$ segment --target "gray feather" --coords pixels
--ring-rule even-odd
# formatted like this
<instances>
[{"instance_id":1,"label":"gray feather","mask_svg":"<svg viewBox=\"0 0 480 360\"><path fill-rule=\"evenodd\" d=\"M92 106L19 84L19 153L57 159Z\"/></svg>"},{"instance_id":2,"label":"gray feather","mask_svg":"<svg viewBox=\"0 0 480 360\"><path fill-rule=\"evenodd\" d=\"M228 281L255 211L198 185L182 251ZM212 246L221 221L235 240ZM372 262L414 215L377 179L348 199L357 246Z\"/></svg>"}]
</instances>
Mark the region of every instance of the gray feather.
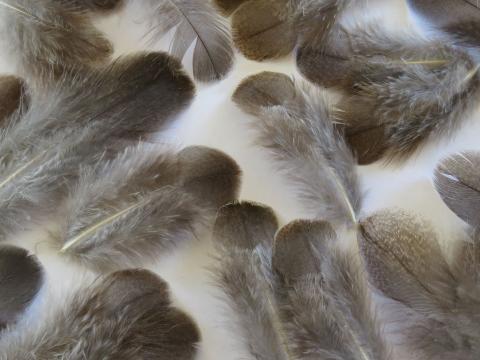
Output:
<instances>
[{"instance_id":1,"label":"gray feather","mask_svg":"<svg viewBox=\"0 0 480 360\"><path fill-rule=\"evenodd\" d=\"M285 170L288 175L299 188L301 197L317 216L337 224L356 224L356 215L360 207L360 193L355 165L356 161L341 135L335 128L332 110L324 94L320 89L302 82L294 82L283 74L261 73L248 78L241 83L233 95L233 100L245 111L258 117L251 125L257 130L257 140L260 145L271 151L280 168ZM272 81L277 84L288 84L274 91L270 85ZM256 93L268 93L268 96L258 96L258 102L254 103Z\"/></svg>"},{"instance_id":2,"label":"gray feather","mask_svg":"<svg viewBox=\"0 0 480 360\"><path fill-rule=\"evenodd\" d=\"M478 171L480 164L480 154L475 152L469 152L452 156L442 161L437 167L435 174L435 184L436 188L443 200L452 211L463 220L475 228L480 227L480 175Z\"/></svg>"},{"instance_id":3,"label":"gray feather","mask_svg":"<svg viewBox=\"0 0 480 360\"><path fill-rule=\"evenodd\" d=\"M480 306L480 283L478 279L479 258L477 237L464 244L451 263L447 262L438 244L435 234L428 225L407 214L397 211L384 211L373 216L362 222L362 249L372 283L396 304L394 309L388 313L389 319L393 324L403 324L400 334L406 347L412 352L412 357L431 359L476 359L480 351L480 318L477 313Z\"/></svg>"},{"instance_id":4,"label":"gray feather","mask_svg":"<svg viewBox=\"0 0 480 360\"><path fill-rule=\"evenodd\" d=\"M18 323L17 327L6 333L0 341L0 360L13 359L26 360L37 359L42 360L58 358L75 360L92 359L104 359L187 360L194 359L197 345L200 340L199 330L191 318L182 311L172 308L168 286L163 280L146 270L128 270L110 274L100 279L90 287L76 292L57 308L52 309L38 321L32 322L25 321Z\"/></svg>"},{"instance_id":5,"label":"gray feather","mask_svg":"<svg viewBox=\"0 0 480 360\"><path fill-rule=\"evenodd\" d=\"M222 79L230 70L233 64L234 56L230 34L226 23L209 1L201 0L150 0L151 11L152 33L153 38L157 38L176 27L171 50L172 55L180 59L184 57L186 50L196 40L193 56L193 69L194 77L201 81L212 81Z\"/></svg>"},{"instance_id":6,"label":"gray feather","mask_svg":"<svg viewBox=\"0 0 480 360\"><path fill-rule=\"evenodd\" d=\"M217 264L214 270L216 282L224 294L228 303L233 310L236 318L236 333L240 332L242 341L248 349L253 358L260 360L285 360L290 358L278 319L276 307L273 301L272 276L270 266L273 237L278 226L276 218L271 209L252 203L245 202L225 206L218 213L214 228L214 239L217 251Z\"/></svg>"},{"instance_id":7,"label":"gray feather","mask_svg":"<svg viewBox=\"0 0 480 360\"><path fill-rule=\"evenodd\" d=\"M306 221L298 220L283 227L276 236L273 257L273 266L278 275L275 292L285 329L292 344L291 348L297 359L345 359L358 360L377 359L382 360L391 359L391 352L379 325L373 309L367 282L363 275L363 264L352 246L344 251L339 246L336 233L329 224L321 221Z\"/></svg>"},{"instance_id":8,"label":"gray feather","mask_svg":"<svg viewBox=\"0 0 480 360\"><path fill-rule=\"evenodd\" d=\"M38 262L35 256L29 255L26 250L13 246L1 245L0 250L0 331L16 322L32 301L37 294L43 284L43 268Z\"/></svg>"}]
</instances>

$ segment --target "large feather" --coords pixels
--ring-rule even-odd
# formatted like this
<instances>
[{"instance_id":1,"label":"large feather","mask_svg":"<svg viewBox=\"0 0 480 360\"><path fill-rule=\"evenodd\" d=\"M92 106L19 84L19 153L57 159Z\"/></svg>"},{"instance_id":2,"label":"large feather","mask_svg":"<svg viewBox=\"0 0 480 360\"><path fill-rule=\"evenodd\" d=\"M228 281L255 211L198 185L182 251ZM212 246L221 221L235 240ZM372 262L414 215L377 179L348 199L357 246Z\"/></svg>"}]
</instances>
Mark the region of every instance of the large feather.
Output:
<instances>
[{"instance_id":1,"label":"large feather","mask_svg":"<svg viewBox=\"0 0 480 360\"><path fill-rule=\"evenodd\" d=\"M328 223L320 221L304 221L300 220L289 224L280 230L276 237L273 258L273 266L278 275L276 294L284 325L292 344L291 348L297 359L357 359L368 360L372 359L385 360L391 358L391 352L378 323L372 307L372 302L360 259L353 246L341 251L334 229Z\"/></svg>"},{"instance_id":2,"label":"large feather","mask_svg":"<svg viewBox=\"0 0 480 360\"><path fill-rule=\"evenodd\" d=\"M88 17L74 5L62 1L52 0L1 0L0 5L0 44L3 50L17 67L20 74L30 80L39 80L41 85L43 80L48 80L63 73L65 70L80 64L96 65L108 59L112 52L112 48L110 44L95 28Z\"/></svg>"},{"instance_id":3,"label":"large feather","mask_svg":"<svg viewBox=\"0 0 480 360\"><path fill-rule=\"evenodd\" d=\"M435 174L435 182L436 188L446 205L462 219L475 228L479 228L480 224L480 174L479 170L480 162L480 154L476 152L466 152L468 153L459 154L452 156L442 161L437 167Z\"/></svg>"},{"instance_id":4,"label":"large feather","mask_svg":"<svg viewBox=\"0 0 480 360\"><path fill-rule=\"evenodd\" d=\"M190 46L195 40L195 46L193 54L193 73L195 78L201 81L212 81L222 79L230 70L233 64L234 56L231 39L227 25L224 20L216 11L209 1L203 0L148 0L151 7L152 34L156 39L175 27L175 32L170 51L177 58L182 59Z\"/></svg>"},{"instance_id":5,"label":"large feather","mask_svg":"<svg viewBox=\"0 0 480 360\"><path fill-rule=\"evenodd\" d=\"M218 285L223 292L230 307L234 310L236 319L236 333L240 332L242 341L248 349L253 358L260 360L283 360L290 359L289 351L280 325L276 307L273 300L272 276L270 266L273 238L278 225L275 215L271 209L252 203L245 202L225 206L219 211L214 228L214 237L216 248L218 252L218 261L214 274Z\"/></svg>"},{"instance_id":6,"label":"large feather","mask_svg":"<svg viewBox=\"0 0 480 360\"><path fill-rule=\"evenodd\" d=\"M1 245L0 251L0 331L18 320L18 319L30 304L40 289L43 283L43 271L42 267L38 262L35 256L29 255L26 250L13 246Z\"/></svg>"},{"instance_id":7,"label":"large feather","mask_svg":"<svg viewBox=\"0 0 480 360\"><path fill-rule=\"evenodd\" d=\"M300 189L301 195L318 217L329 220L336 224L343 223L350 225L356 223L356 215L360 207L360 194L355 165L356 161L341 135L335 128L332 110L324 94L320 89L302 82L294 82L285 75L270 73L261 73L248 78L241 83L233 95L233 100L245 111L258 117L252 125L258 132L258 143L272 152L279 165ZM284 86L274 86L281 83Z\"/></svg>"},{"instance_id":8,"label":"large feather","mask_svg":"<svg viewBox=\"0 0 480 360\"><path fill-rule=\"evenodd\" d=\"M201 148L186 149L181 154L195 152L195 158L180 155L178 162L174 154L156 146L142 145L128 149L113 161L101 162L92 169L88 169L82 173L79 183L68 199L61 231L56 237L63 253L86 264L100 269L125 268L141 264L144 259L155 260L163 253L184 241L193 237L212 219L218 207L236 198L238 186L238 168L235 162L221 153ZM216 178L215 183L211 184L212 178Z\"/></svg>"},{"instance_id":9,"label":"large feather","mask_svg":"<svg viewBox=\"0 0 480 360\"><path fill-rule=\"evenodd\" d=\"M388 319L393 324L400 325L403 343L412 353L412 358L431 359L477 359L480 352L480 284L478 276L480 261L478 241L477 237L463 244L461 249L449 265L439 246L435 234L428 225L407 214L397 211L385 211L374 215L362 222L361 246L373 284L396 304L394 309L388 312Z\"/></svg>"},{"instance_id":10,"label":"large feather","mask_svg":"<svg viewBox=\"0 0 480 360\"><path fill-rule=\"evenodd\" d=\"M478 66L469 55L460 49L446 46L441 43L428 41L409 34L389 34L376 27L362 29L357 29L330 43L331 47L321 51L303 50L299 52L297 60L303 73L321 85L333 85L343 90L346 97L339 102L339 121L343 123L348 141L355 150L361 164L373 162L383 157L389 160L406 158L434 135L451 135L473 108L480 86ZM316 66L326 61L327 67Z\"/></svg>"},{"instance_id":11,"label":"large feather","mask_svg":"<svg viewBox=\"0 0 480 360\"><path fill-rule=\"evenodd\" d=\"M171 303L168 285L154 274L144 270L128 270L114 273L100 279L91 288L81 289L67 298L65 302L51 309L34 321L22 321L0 340L0 359L69 359L73 360L94 359L110 359L187 360L194 359L200 336L199 330L191 318L183 312L171 307Z\"/></svg>"},{"instance_id":12,"label":"large feather","mask_svg":"<svg viewBox=\"0 0 480 360\"><path fill-rule=\"evenodd\" d=\"M193 97L193 86L190 80L181 70L179 63L167 55L151 53L138 55L123 59L98 71L65 75L64 79L53 87L46 95L40 94L32 97L29 111L0 135L0 213L2 238L11 232L23 228L39 216L50 215L57 209L59 201L65 195L66 187L78 178L79 163L94 164L102 157L111 157L125 146L126 141L134 141L167 124L171 118L188 105Z\"/></svg>"}]
</instances>

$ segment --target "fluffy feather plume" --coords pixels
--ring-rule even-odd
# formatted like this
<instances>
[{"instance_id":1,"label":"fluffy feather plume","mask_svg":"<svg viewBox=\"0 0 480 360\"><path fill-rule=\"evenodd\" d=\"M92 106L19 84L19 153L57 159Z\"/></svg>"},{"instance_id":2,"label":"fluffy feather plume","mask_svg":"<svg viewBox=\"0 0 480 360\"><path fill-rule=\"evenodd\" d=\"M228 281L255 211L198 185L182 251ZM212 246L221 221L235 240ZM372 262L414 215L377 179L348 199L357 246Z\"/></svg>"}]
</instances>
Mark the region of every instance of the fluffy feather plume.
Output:
<instances>
[{"instance_id":1,"label":"fluffy feather plume","mask_svg":"<svg viewBox=\"0 0 480 360\"><path fill-rule=\"evenodd\" d=\"M155 275L145 270L129 270L114 273L100 279L92 287L76 292L61 305L43 315L41 319L33 323L26 321L19 322L15 328L5 334L0 341L0 359L52 359L56 358L77 360L86 359L130 359L187 360L194 359L197 345L200 340L199 330L191 318L182 311L172 308L168 286L165 282Z\"/></svg>"},{"instance_id":2,"label":"fluffy feather plume","mask_svg":"<svg viewBox=\"0 0 480 360\"><path fill-rule=\"evenodd\" d=\"M208 82L222 79L230 70L233 64L234 56L229 30L225 21L209 1L201 0L148 0L151 7L152 38L156 39L175 27L174 37L171 44L170 53L181 60L190 46L195 40L195 46L193 54L193 73L196 80Z\"/></svg>"},{"instance_id":3,"label":"fluffy feather plume","mask_svg":"<svg viewBox=\"0 0 480 360\"><path fill-rule=\"evenodd\" d=\"M0 250L0 331L6 327L17 321L19 317L29 305L37 294L43 283L43 271L42 267L38 262L35 256L29 255L26 250L13 246L1 245Z\"/></svg>"},{"instance_id":4,"label":"fluffy feather plume","mask_svg":"<svg viewBox=\"0 0 480 360\"><path fill-rule=\"evenodd\" d=\"M244 3L233 13L232 20L232 31L235 44L240 51L249 59L258 61L277 58L287 55L292 52L296 41L296 35L292 18L287 5L288 0L251 0Z\"/></svg>"},{"instance_id":5,"label":"fluffy feather plume","mask_svg":"<svg viewBox=\"0 0 480 360\"><path fill-rule=\"evenodd\" d=\"M214 239L218 255L218 263L214 273L218 285L224 293L229 304L236 313L238 330L242 333L242 339L253 358L261 360L285 360L290 359L289 351L280 325L276 307L273 301L273 285L270 265L271 259L271 248L275 232L278 226L276 218L271 209L252 203L244 202L225 206L218 213L214 228Z\"/></svg>"},{"instance_id":6,"label":"fluffy feather plume","mask_svg":"<svg viewBox=\"0 0 480 360\"><path fill-rule=\"evenodd\" d=\"M28 100L26 94L26 89L25 82L21 79L17 77L5 75L3 76L0 75L0 129L9 125L10 118L15 111L22 113L25 111L28 106Z\"/></svg>"},{"instance_id":7,"label":"fluffy feather plume","mask_svg":"<svg viewBox=\"0 0 480 360\"><path fill-rule=\"evenodd\" d=\"M233 99L240 108L258 118L251 124L258 132L258 144L271 151L280 166L299 188L302 197L319 218L326 219L335 224L347 224L352 225L356 223L356 215L360 207L361 198L355 166L356 162L351 152L340 133L335 128L332 110L323 92L317 88L306 83L292 81L286 75L271 73L261 73L248 78L241 83L233 95Z\"/></svg>"},{"instance_id":8,"label":"fluffy feather plume","mask_svg":"<svg viewBox=\"0 0 480 360\"><path fill-rule=\"evenodd\" d=\"M367 282L364 277L362 261L352 247L341 251L334 229L327 223L320 221L306 221L300 220L289 224L280 230L276 236L272 264L278 275L275 293L284 325L296 359L371 359L386 360L391 358L390 350L384 339L373 310Z\"/></svg>"},{"instance_id":9,"label":"fluffy feather plume","mask_svg":"<svg viewBox=\"0 0 480 360\"><path fill-rule=\"evenodd\" d=\"M50 0L1 0L0 5L0 42L4 53L9 55L12 62L16 64L21 75L30 80L39 80L35 84L43 85L42 81L57 77L65 71L80 64L91 65L97 65L109 58L112 52L112 48L110 44L95 28L88 17L73 4L68 4L64 1Z\"/></svg>"},{"instance_id":10,"label":"fluffy feather plume","mask_svg":"<svg viewBox=\"0 0 480 360\"><path fill-rule=\"evenodd\" d=\"M86 166L98 162L100 158L111 158L130 141L135 141L168 124L172 117L187 106L193 98L193 85L190 80L182 71L179 63L165 54L153 53L137 55L122 59L98 71L68 74L45 94L37 94L32 97L29 110L10 127L0 134L0 213L2 238L14 231L21 229L39 217L47 216L58 210L59 201L65 196L67 186L78 179L79 163Z\"/></svg>"},{"instance_id":11,"label":"fluffy feather plume","mask_svg":"<svg viewBox=\"0 0 480 360\"><path fill-rule=\"evenodd\" d=\"M459 154L452 156L442 161L437 167L435 174L435 182L436 188L446 205L463 220L475 228L480 228L480 174L479 170L480 164L480 153L474 152L466 152L468 153Z\"/></svg>"},{"instance_id":12,"label":"fluffy feather plume","mask_svg":"<svg viewBox=\"0 0 480 360\"><path fill-rule=\"evenodd\" d=\"M367 164L382 158L389 160L400 160L410 155L434 135L439 136L452 134L473 108L480 86L478 66L470 56L460 49L420 39L411 35L390 35L377 28L357 29L330 42L331 47L320 51L308 50L300 50L297 59L301 71L312 80L322 85L328 86L333 85L342 90L346 96L337 104L339 121L344 125L348 142L356 152L361 164ZM324 67L318 65L325 62Z\"/></svg>"},{"instance_id":13,"label":"fluffy feather plume","mask_svg":"<svg viewBox=\"0 0 480 360\"><path fill-rule=\"evenodd\" d=\"M188 148L182 151L178 160L174 154L156 146L142 145L128 149L113 161L101 162L94 168L85 170L81 175L79 183L69 196L65 211L65 221L60 232L56 237L63 253L77 260L100 269L125 268L141 264L144 259L156 260L163 252L173 248L181 242L194 237L200 228L206 226L220 206L236 198L239 185L238 177L239 169L234 161L220 152L202 148ZM212 177L217 180L211 184Z\"/></svg>"},{"instance_id":14,"label":"fluffy feather plume","mask_svg":"<svg viewBox=\"0 0 480 360\"><path fill-rule=\"evenodd\" d=\"M435 27L449 34L455 42L471 46L480 46L480 13L479 9L480 5L477 0L442 0L438 1L420 0L408 0L407 2L411 9L430 22Z\"/></svg>"},{"instance_id":15,"label":"fluffy feather plume","mask_svg":"<svg viewBox=\"0 0 480 360\"><path fill-rule=\"evenodd\" d=\"M478 275L480 267L480 248L477 237L461 244L461 249L451 263L447 262L440 248L435 235L428 225L407 214L397 211L385 211L374 215L362 222L361 248L366 261L368 271L373 284L394 302L394 309L388 312L390 321L394 324L402 324L401 334L404 346L411 351L411 358L428 359L453 359L472 360L477 358L480 351L480 286Z\"/></svg>"}]
</instances>

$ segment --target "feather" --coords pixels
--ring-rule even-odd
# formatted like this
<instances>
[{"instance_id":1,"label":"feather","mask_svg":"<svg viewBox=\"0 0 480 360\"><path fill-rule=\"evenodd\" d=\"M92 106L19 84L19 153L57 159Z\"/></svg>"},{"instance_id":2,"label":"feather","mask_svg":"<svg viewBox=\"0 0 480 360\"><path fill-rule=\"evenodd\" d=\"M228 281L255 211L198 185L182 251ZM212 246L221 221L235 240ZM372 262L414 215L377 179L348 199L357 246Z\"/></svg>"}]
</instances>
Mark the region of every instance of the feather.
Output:
<instances>
[{"instance_id":1,"label":"feather","mask_svg":"<svg viewBox=\"0 0 480 360\"><path fill-rule=\"evenodd\" d=\"M95 29L87 15L78 10L74 5L68 5L64 1L50 0L2 0L0 5L0 45L3 49L3 52L9 56L12 63L17 64L20 75L27 79L34 81L36 85L43 86L43 81L50 80L53 76L57 77L65 71L80 64L97 65L108 59L113 51L111 44Z\"/></svg>"},{"instance_id":2,"label":"feather","mask_svg":"<svg viewBox=\"0 0 480 360\"><path fill-rule=\"evenodd\" d=\"M2 245L0 248L0 286L1 290L0 295L0 338L1 336L1 330L17 321L18 319L30 304L40 289L43 283L43 268L34 255L29 255L26 250L12 246Z\"/></svg>"},{"instance_id":3,"label":"feather","mask_svg":"<svg viewBox=\"0 0 480 360\"><path fill-rule=\"evenodd\" d=\"M396 304L394 309L388 312L390 322L404 325L401 331L402 341L414 358L429 359L460 359L465 360L478 358L480 351L480 318L477 313L480 308L480 283L478 277L479 262L478 237L466 242L450 264L445 258L439 246L435 233L431 230L430 226L410 215L399 211L382 211L361 222L361 246L371 280L375 286ZM409 313L413 313L413 319L409 320Z\"/></svg>"},{"instance_id":4,"label":"feather","mask_svg":"<svg viewBox=\"0 0 480 360\"><path fill-rule=\"evenodd\" d=\"M233 64L234 56L230 35L226 23L209 1L201 0L150 0L152 23L152 35L154 40L175 27L174 39L171 46L171 52L173 56L182 59L190 45L196 40L193 56L193 72L195 79L205 82L219 80L226 76Z\"/></svg>"},{"instance_id":5,"label":"feather","mask_svg":"<svg viewBox=\"0 0 480 360\"><path fill-rule=\"evenodd\" d=\"M128 359L169 360L173 359L184 360L194 359L197 345L200 340L200 334L198 328L190 317L183 312L172 307L168 285L153 273L145 270L127 270L113 273L97 280L91 287L77 291L62 304L49 310L40 320L33 323L26 321L18 323L17 328L5 334L0 341L0 359L52 359L56 358L77 360L86 359Z\"/></svg>"},{"instance_id":6,"label":"feather","mask_svg":"<svg viewBox=\"0 0 480 360\"><path fill-rule=\"evenodd\" d=\"M26 86L23 80L14 76L0 75L0 128L4 128L8 126L10 118L15 111L24 112L28 106L28 101L26 93Z\"/></svg>"},{"instance_id":7,"label":"feather","mask_svg":"<svg viewBox=\"0 0 480 360\"><path fill-rule=\"evenodd\" d=\"M475 152L466 152L468 153L459 154L452 156L442 161L437 167L435 173L435 184L436 188L446 205L458 216L463 220L475 228L480 228L480 175L477 170L480 165L480 154Z\"/></svg>"},{"instance_id":8,"label":"feather","mask_svg":"<svg viewBox=\"0 0 480 360\"><path fill-rule=\"evenodd\" d=\"M287 4L288 0L251 0L244 3L233 13L232 20L232 30L234 42L237 48L249 59L258 61L277 58L285 56L292 52L296 41L296 35L288 8Z\"/></svg>"},{"instance_id":9,"label":"feather","mask_svg":"<svg viewBox=\"0 0 480 360\"><path fill-rule=\"evenodd\" d=\"M317 88L306 83L294 82L284 75L271 73L261 73L245 79L236 90L233 96L234 102L245 111L258 117L252 125L257 131L259 144L272 152L279 165L299 188L302 197L319 218L326 219L335 224L355 224L361 200L355 165L356 161L341 135L335 128L332 110L323 92ZM270 84L288 84L274 92ZM268 97L258 95L258 101L255 105L255 97L257 93L269 93Z\"/></svg>"},{"instance_id":10,"label":"feather","mask_svg":"<svg viewBox=\"0 0 480 360\"><path fill-rule=\"evenodd\" d=\"M474 46L480 46L480 13L479 9L480 5L477 0L443 0L439 1L419 0L408 0L407 3L412 10L426 19L436 28L442 30L451 36L455 42L465 45Z\"/></svg>"},{"instance_id":11,"label":"feather","mask_svg":"<svg viewBox=\"0 0 480 360\"><path fill-rule=\"evenodd\" d=\"M286 332L292 343L291 347L296 359L377 359L382 360L391 359L391 351L385 340L373 310L367 282L363 275L363 265L353 246L341 251L335 232L329 223L321 221L313 221L297 220L283 227L276 235L273 256L273 267L278 275L275 293Z\"/></svg>"},{"instance_id":12,"label":"feather","mask_svg":"<svg viewBox=\"0 0 480 360\"><path fill-rule=\"evenodd\" d=\"M220 209L214 227L213 235L217 252L217 264L214 270L215 281L224 294L226 301L235 313L236 318L236 333L240 332L243 342L253 358L260 360L277 360L290 359L289 352L282 333L275 305L273 301L271 271L270 266L273 237L278 226L276 218L271 209L254 203L245 202L228 205Z\"/></svg>"},{"instance_id":13,"label":"feather","mask_svg":"<svg viewBox=\"0 0 480 360\"><path fill-rule=\"evenodd\" d=\"M214 0L214 3L218 9L220 9L224 15L228 16L232 14L240 5L247 1L248 0Z\"/></svg>"},{"instance_id":14,"label":"feather","mask_svg":"<svg viewBox=\"0 0 480 360\"><path fill-rule=\"evenodd\" d=\"M52 87L46 95L37 93L31 100L30 108L15 124L0 135L0 198L1 238L58 211L58 204L65 195L68 186L78 179L79 165L95 164L102 158L112 158L130 142L136 142L140 137L144 137L168 124L172 117L185 108L191 102L193 95L193 85L190 80L182 71L179 63L166 54L152 53L132 56L118 60L100 70L86 73L74 73L67 75Z\"/></svg>"},{"instance_id":15,"label":"feather","mask_svg":"<svg viewBox=\"0 0 480 360\"><path fill-rule=\"evenodd\" d=\"M142 264L145 259L154 260L180 243L195 236L201 227L208 225L208 220L213 218L218 207L235 199L239 186L238 177L239 169L235 162L221 153L213 150L198 148L188 148L180 154L178 162L174 154L156 146L140 145L126 150L114 160L100 163L92 169L87 169L81 176L79 183L68 198L62 230L55 238L63 254L99 269L124 268ZM211 183L212 178L218 179Z\"/></svg>"},{"instance_id":16,"label":"feather","mask_svg":"<svg viewBox=\"0 0 480 360\"><path fill-rule=\"evenodd\" d=\"M80 8L89 10L94 11L110 11L116 8L121 4L122 4L123 0L59 0L68 4L74 4Z\"/></svg>"},{"instance_id":17,"label":"feather","mask_svg":"<svg viewBox=\"0 0 480 360\"><path fill-rule=\"evenodd\" d=\"M339 121L343 126L349 143L355 150L361 164L366 164L384 158L388 160L402 160L410 155L434 136L447 136L456 131L464 119L473 109L480 84L477 64L468 54L460 49L446 46L439 42L426 41L408 34L392 35L384 32L379 28L372 27L363 29L355 29L341 40L338 36L326 53L314 52L299 53L302 72L321 85L335 84L346 96L337 104ZM327 64L334 64L324 68L311 66L320 62L327 57ZM317 59L305 60L310 56Z\"/></svg>"}]
</instances>

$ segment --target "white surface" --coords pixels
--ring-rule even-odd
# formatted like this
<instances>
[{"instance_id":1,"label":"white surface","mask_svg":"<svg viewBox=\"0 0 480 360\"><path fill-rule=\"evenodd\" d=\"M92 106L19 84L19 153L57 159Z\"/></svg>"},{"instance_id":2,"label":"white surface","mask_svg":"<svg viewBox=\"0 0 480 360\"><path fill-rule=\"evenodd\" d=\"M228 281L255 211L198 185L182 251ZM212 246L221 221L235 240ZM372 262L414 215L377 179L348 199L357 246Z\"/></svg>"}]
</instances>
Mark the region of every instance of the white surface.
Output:
<instances>
[{"instance_id":1,"label":"white surface","mask_svg":"<svg viewBox=\"0 0 480 360\"><path fill-rule=\"evenodd\" d=\"M257 63L249 61L238 55L234 69L226 79L213 85L199 85L197 97L193 105L180 117L172 130L158 137L158 141L164 141L182 145L202 144L221 149L235 158L243 170L243 182L240 199L254 200L272 206L276 211L282 223L309 215L296 199L294 189L289 187L284 176L275 171L267 153L253 145L254 137L247 127L249 117L234 106L230 98L237 84L246 76L265 70L296 74L292 59L273 62ZM432 222L446 246L462 228L463 224L449 211L436 194L431 181L432 170L439 159L447 154L464 149L480 149L478 138L480 127L477 111L454 138L430 144L407 162L394 168L377 164L359 169L366 198L364 213L368 214L378 209L395 206L414 211ZM179 306L191 314L201 327L203 341L198 359L211 360L248 359L236 336L228 330L228 317L224 308L216 299L215 292L208 277L208 267L211 261L209 240L207 236L191 246L181 249L151 268L168 281ZM97 26L105 32L115 45L116 55L141 50L166 48L165 40L153 47L146 44L141 1L105 18L96 19ZM18 237L9 241L25 246L38 255L47 268L50 287L44 292L60 302L63 294L84 281L90 281L94 275L63 261L47 249L43 240L44 232L23 235L27 241ZM366 1L366 10L361 15L368 14L369 18L376 17L389 26L400 28L408 27L405 5L402 0L378 1ZM5 64L0 57L0 70L10 71L13 64ZM38 306L48 302L43 299Z\"/></svg>"}]
</instances>

